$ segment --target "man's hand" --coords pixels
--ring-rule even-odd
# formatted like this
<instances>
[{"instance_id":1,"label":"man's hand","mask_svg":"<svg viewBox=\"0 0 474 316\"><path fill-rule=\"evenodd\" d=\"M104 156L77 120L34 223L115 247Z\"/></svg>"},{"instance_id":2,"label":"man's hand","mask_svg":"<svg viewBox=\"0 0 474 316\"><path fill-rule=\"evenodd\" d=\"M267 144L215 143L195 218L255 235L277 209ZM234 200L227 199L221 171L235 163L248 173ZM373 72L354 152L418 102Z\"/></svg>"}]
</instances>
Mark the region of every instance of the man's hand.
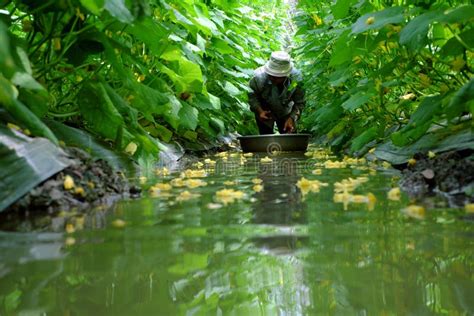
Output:
<instances>
[{"instance_id":1,"label":"man's hand","mask_svg":"<svg viewBox=\"0 0 474 316\"><path fill-rule=\"evenodd\" d=\"M288 117L288 118L285 122L284 127L284 131L287 133L293 133L295 130L295 124L294 120L290 117Z\"/></svg>"},{"instance_id":2,"label":"man's hand","mask_svg":"<svg viewBox=\"0 0 474 316\"><path fill-rule=\"evenodd\" d=\"M272 119L271 112L272 111L266 111L260 108L259 110L258 108L258 117L260 121L270 120Z\"/></svg>"}]
</instances>

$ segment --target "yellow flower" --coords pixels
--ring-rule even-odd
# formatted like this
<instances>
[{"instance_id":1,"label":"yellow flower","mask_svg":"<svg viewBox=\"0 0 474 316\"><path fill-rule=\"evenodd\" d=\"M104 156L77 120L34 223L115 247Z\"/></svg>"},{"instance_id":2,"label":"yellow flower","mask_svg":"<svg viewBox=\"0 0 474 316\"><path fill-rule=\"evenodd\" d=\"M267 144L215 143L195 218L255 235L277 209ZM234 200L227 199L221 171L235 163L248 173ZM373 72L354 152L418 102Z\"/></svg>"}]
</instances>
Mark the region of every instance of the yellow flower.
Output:
<instances>
[{"instance_id":1,"label":"yellow flower","mask_svg":"<svg viewBox=\"0 0 474 316\"><path fill-rule=\"evenodd\" d=\"M217 153L216 156L219 157L224 158L222 157L227 157L228 153L229 152L219 152L221 153Z\"/></svg>"},{"instance_id":2,"label":"yellow flower","mask_svg":"<svg viewBox=\"0 0 474 316\"><path fill-rule=\"evenodd\" d=\"M216 165L216 161L212 160L208 158L204 160L204 164L205 163L211 166L215 166Z\"/></svg>"},{"instance_id":3,"label":"yellow flower","mask_svg":"<svg viewBox=\"0 0 474 316\"><path fill-rule=\"evenodd\" d=\"M223 206L222 204L214 203L209 203L208 205L207 203L207 208L210 209L218 209L222 207Z\"/></svg>"},{"instance_id":4,"label":"yellow flower","mask_svg":"<svg viewBox=\"0 0 474 316\"><path fill-rule=\"evenodd\" d=\"M469 203L465 205L465 209L466 213L474 213L474 203Z\"/></svg>"},{"instance_id":5,"label":"yellow flower","mask_svg":"<svg viewBox=\"0 0 474 316\"><path fill-rule=\"evenodd\" d=\"M253 153L249 152L251 153L245 153L241 156L246 157L248 158L253 156Z\"/></svg>"},{"instance_id":6,"label":"yellow flower","mask_svg":"<svg viewBox=\"0 0 474 316\"><path fill-rule=\"evenodd\" d=\"M137 144L133 142L131 142L126 146L125 151L125 153L127 153L131 155L135 155L134 154L138 148Z\"/></svg>"},{"instance_id":7,"label":"yellow flower","mask_svg":"<svg viewBox=\"0 0 474 316\"><path fill-rule=\"evenodd\" d=\"M400 188L396 187L397 188L392 188L387 194L388 199L393 201L397 201L400 200L401 196L401 193Z\"/></svg>"},{"instance_id":8,"label":"yellow flower","mask_svg":"<svg viewBox=\"0 0 474 316\"><path fill-rule=\"evenodd\" d=\"M350 194L347 192L343 192L341 193L335 193L333 197L333 201L336 203L343 203L344 209L345 210L347 210L349 202L350 202L351 198L351 194Z\"/></svg>"},{"instance_id":9,"label":"yellow flower","mask_svg":"<svg viewBox=\"0 0 474 316\"><path fill-rule=\"evenodd\" d=\"M303 177L296 183L296 185L300 190L301 191L303 196L310 192L318 193L320 191L320 187L329 185L327 183L323 183L317 180L309 180Z\"/></svg>"},{"instance_id":10,"label":"yellow flower","mask_svg":"<svg viewBox=\"0 0 474 316\"><path fill-rule=\"evenodd\" d=\"M385 161L382 163L383 168L387 169L390 168L391 168L391 164L389 162Z\"/></svg>"},{"instance_id":11,"label":"yellow flower","mask_svg":"<svg viewBox=\"0 0 474 316\"><path fill-rule=\"evenodd\" d=\"M67 225L66 223L65 231L66 229L66 233L70 234L75 232L75 228L73 224L69 223Z\"/></svg>"},{"instance_id":12,"label":"yellow flower","mask_svg":"<svg viewBox=\"0 0 474 316\"><path fill-rule=\"evenodd\" d=\"M206 182L200 179L187 179L184 184L189 188L195 188L203 186L206 186L207 184Z\"/></svg>"},{"instance_id":13,"label":"yellow flower","mask_svg":"<svg viewBox=\"0 0 474 316\"><path fill-rule=\"evenodd\" d=\"M86 193L85 195L85 190L81 187L76 187L74 191L74 193L77 195L81 195L79 196L85 197Z\"/></svg>"},{"instance_id":14,"label":"yellow flower","mask_svg":"<svg viewBox=\"0 0 474 316\"><path fill-rule=\"evenodd\" d=\"M316 169L312 171L312 174L317 175L321 175L322 173L322 169Z\"/></svg>"},{"instance_id":15,"label":"yellow flower","mask_svg":"<svg viewBox=\"0 0 474 316\"><path fill-rule=\"evenodd\" d=\"M72 177L68 175L66 175L64 179L63 185L65 190L69 190L75 187L74 181Z\"/></svg>"},{"instance_id":16,"label":"yellow flower","mask_svg":"<svg viewBox=\"0 0 474 316\"><path fill-rule=\"evenodd\" d=\"M230 186L235 185L235 181L224 181L223 184L227 186Z\"/></svg>"},{"instance_id":17,"label":"yellow flower","mask_svg":"<svg viewBox=\"0 0 474 316\"><path fill-rule=\"evenodd\" d=\"M159 169L161 168L156 169L155 174L158 176L168 176L170 173L168 168L164 167L163 168Z\"/></svg>"},{"instance_id":18,"label":"yellow flower","mask_svg":"<svg viewBox=\"0 0 474 316\"><path fill-rule=\"evenodd\" d=\"M147 181L148 180L147 177L143 176L139 177L140 184L145 184Z\"/></svg>"},{"instance_id":19,"label":"yellow flower","mask_svg":"<svg viewBox=\"0 0 474 316\"><path fill-rule=\"evenodd\" d=\"M350 202L355 203L367 203L368 201L368 200L367 196L361 195L352 195L350 199Z\"/></svg>"},{"instance_id":20,"label":"yellow flower","mask_svg":"<svg viewBox=\"0 0 474 316\"><path fill-rule=\"evenodd\" d=\"M112 222L112 226L116 228L124 228L126 226L126 222L124 220L120 219L117 219Z\"/></svg>"},{"instance_id":21,"label":"yellow flower","mask_svg":"<svg viewBox=\"0 0 474 316\"><path fill-rule=\"evenodd\" d=\"M374 23L375 21L375 17L371 17L367 18L367 19L365 23L368 25L370 25Z\"/></svg>"},{"instance_id":22,"label":"yellow flower","mask_svg":"<svg viewBox=\"0 0 474 316\"><path fill-rule=\"evenodd\" d=\"M433 151L429 151L428 153L428 157L431 159L435 157L436 155Z\"/></svg>"},{"instance_id":23,"label":"yellow flower","mask_svg":"<svg viewBox=\"0 0 474 316\"><path fill-rule=\"evenodd\" d=\"M347 166L345 162L333 161L329 160L325 162L324 163L325 168L329 169L346 168L346 166Z\"/></svg>"},{"instance_id":24,"label":"yellow flower","mask_svg":"<svg viewBox=\"0 0 474 316\"><path fill-rule=\"evenodd\" d=\"M263 186L259 184L257 184L253 186L253 191L257 192L257 193L262 191L263 190Z\"/></svg>"},{"instance_id":25,"label":"yellow flower","mask_svg":"<svg viewBox=\"0 0 474 316\"><path fill-rule=\"evenodd\" d=\"M195 194L188 191L184 191L180 193L176 199L176 201L180 202L189 200L195 198L199 197L200 196L199 194Z\"/></svg>"},{"instance_id":26,"label":"yellow flower","mask_svg":"<svg viewBox=\"0 0 474 316\"><path fill-rule=\"evenodd\" d=\"M262 157L260 161L263 163L271 163L272 161L272 159L268 157L264 157L263 159Z\"/></svg>"},{"instance_id":27,"label":"yellow flower","mask_svg":"<svg viewBox=\"0 0 474 316\"><path fill-rule=\"evenodd\" d=\"M403 213L408 216L417 219L424 219L425 217L425 208L422 206L415 205L411 205L401 210L402 212Z\"/></svg>"},{"instance_id":28,"label":"yellow flower","mask_svg":"<svg viewBox=\"0 0 474 316\"><path fill-rule=\"evenodd\" d=\"M205 171L201 169L197 170L188 169L181 173L181 178L193 178L206 177L207 175Z\"/></svg>"},{"instance_id":29,"label":"yellow flower","mask_svg":"<svg viewBox=\"0 0 474 316\"><path fill-rule=\"evenodd\" d=\"M264 181L263 180L258 178L254 178L253 180L252 178L252 183L255 184L260 184Z\"/></svg>"},{"instance_id":30,"label":"yellow flower","mask_svg":"<svg viewBox=\"0 0 474 316\"><path fill-rule=\"evenodd\" d=\"M154 190L161 191L168 191L172 189L172 186L168 183L157 183L149 189L151 190L149 191L156 191Z\"/></svg>"},{"instance_id":31,"label":"yellow flower","mask_svg":"<svg viewBox=\"0 0 474 316\"><path fill-rule=\"evenodd\" d=\"M198 161L199 162L194 163L193 166L199 169L200 169L205 165L203 163Z\"/></svg>"},{"instance_id":32,"label":"yellow flower","mask_svg":"<svg viewBox=\"0 0 474 316\"><path fill-rule=\"evenodd\" d=\"M408 166L414 166L417 162L417 160L413 158L409 159L407 162Z\"/></svg>"},{"instance_id":33,"label":"yellow flower","mask_svg":"<svg viewBox=\"0 0 474 316\"><path fill-rule=\"evenodd\" d=\"M170 181L172 182L170 182L172 186L177 187L184 187L186 185L184 180L181 178L176 178L172 180Z\"/></svg>"},{"instance_id":34,"label":"yellow flower","mask_svg":"<svg viewBox=\"0 0 474 316\"><path fill-rule=\"evenodd\" d=\"M369 192L367 195L368 202L367 203L369 212L370 211L372 211L374 209L376 201L376 199L375 195Z\"/></svg>"},{"instance_id":35,"label":"yellow flower","mask_svg":"<svg viewBox=\"0 0 474 316\"><path fill-rule=\"evenodd\" d=\"M215 197L217 201L222 203L226 205L226 204L235 202L237 200L242 199L246 196L245 195L242 191L239 191L231 189L223 189L221 190L216 192L216 193Z\"/></svg>"}]
</instances>

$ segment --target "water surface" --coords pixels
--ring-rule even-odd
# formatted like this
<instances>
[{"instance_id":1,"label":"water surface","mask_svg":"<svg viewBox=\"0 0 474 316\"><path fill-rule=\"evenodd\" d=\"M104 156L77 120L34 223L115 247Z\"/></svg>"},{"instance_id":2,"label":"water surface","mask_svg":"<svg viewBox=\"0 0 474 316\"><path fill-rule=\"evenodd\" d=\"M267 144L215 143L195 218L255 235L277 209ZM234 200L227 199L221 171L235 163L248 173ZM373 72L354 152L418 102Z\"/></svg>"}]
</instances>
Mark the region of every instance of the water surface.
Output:
<instances>
[{"instance_id":1,"label":"water surface","mask_svg":"<svg viewBox=\"0 0 474 316\"><path fill-rule=\"evenodd\" d=\"M272 157L272 162L261 163L262 156L247 157L245 162L239 153L220 157L210 157L218 162L213 169L201 159L207 175L201 178L208 185L196 188L176 187L169 191L158 191L151 197L118 203L111 212L95 211L83 221L70 219L69 233L0 233L0 315L336 315L381 315L432 314L465 315L474 314L474 291L473 262L474 230L472 222L464 220L464 210L443 208L436 201L426 206L426 214L419 218L401 210L411 203L403 194L400 201L387 200L387 192L397 185L398 175L395 171L363 162L353 162L342 168L326 168L324 154L316 155L317 159L304 156L283 154ZM364 196L371 192L377 200L373 208L367 203L350 203L346 206L334 202L334 183L349 178L369 178L349 194ZM320 191L303 194L296 183L302 178L321 181ZM245 193L226 204L215 196L218 191L226 188ZM164 177L149 178L146 184L167 183L180 176L178 171ZM263 190L259 192L253 181L261 178ZM313 173L314 169L322 169L320 176Z\"/></svg>"}]
</instances>

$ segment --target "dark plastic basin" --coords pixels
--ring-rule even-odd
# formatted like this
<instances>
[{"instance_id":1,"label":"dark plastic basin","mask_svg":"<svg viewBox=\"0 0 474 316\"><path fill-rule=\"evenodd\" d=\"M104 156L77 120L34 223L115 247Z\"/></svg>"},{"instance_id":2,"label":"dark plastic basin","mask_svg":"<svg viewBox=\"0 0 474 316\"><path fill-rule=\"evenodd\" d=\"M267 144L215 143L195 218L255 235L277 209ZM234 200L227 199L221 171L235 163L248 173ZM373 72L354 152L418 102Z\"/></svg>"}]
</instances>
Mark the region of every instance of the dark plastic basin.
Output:
<instances>
[{"instance_id":1,"label":"dark plastic basin","mask_svg":"<svg viewBox=\"0 0 474 316\"><path fill-rule=\"evenodd\" d=\"M270 154L275 152L282 151L306 151L308 145L310 134L272 134L268 135L258 135L244 136L238 137L243 152L266 152Z\"/></svg>"}]
</instances>

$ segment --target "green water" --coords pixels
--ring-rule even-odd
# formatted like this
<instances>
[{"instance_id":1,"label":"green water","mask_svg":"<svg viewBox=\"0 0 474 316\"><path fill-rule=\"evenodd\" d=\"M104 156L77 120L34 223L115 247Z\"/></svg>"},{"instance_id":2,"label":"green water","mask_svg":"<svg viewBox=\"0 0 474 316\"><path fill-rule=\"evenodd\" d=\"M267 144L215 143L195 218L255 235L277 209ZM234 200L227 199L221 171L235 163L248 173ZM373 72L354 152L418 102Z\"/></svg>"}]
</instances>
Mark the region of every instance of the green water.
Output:
<instances>
[{"instance_id":1,"label":"green water","mask_svg":"<svg viewBox=\"0 0 474 316\"><path fill-rule=\"evenodd\" d=\"M175 188L168 194L119 203L110 212L96 211L86 218L83 230L78 225L74 233L0 233L0 315L383 315L420 315L431 314L474 315L474 289L473 264L474 224L464 219L464 210L441 208L434 202L428 202L425 219L412 218L400 211L410 202L404 195L400 201L387 200L387 191L397 183L397 173L392 170L356 165L335 169L322 168L322 175L312 175L316 161L302 156L274 156L272 163L260 163L260 158L253 157L241 166L239 157L230 157L226 162L215 158L219 162L203 179L208 186L191 189ZM368 204L349 204L346 211L342 204L333 202L334 182L349 178L368 177L353 193L364 194L373 193L377 199L374 210L369 210ZM243 191L247 196L219 208L215 193L225 187ZM308 193L303 197L295 183L302 177L327 183L318 193ZM201 195L193 199L177 202L175 197L185 190ZM263 191L257 193L252 189L254 177L262 179ZM125 227L119 228L116 219L125 220ZM179 172L166 177L164 183L178 176ZM159 180L148 179L149 185ZM225 186L224 181L236 181Z\"/></svg>"}]
</instances>

